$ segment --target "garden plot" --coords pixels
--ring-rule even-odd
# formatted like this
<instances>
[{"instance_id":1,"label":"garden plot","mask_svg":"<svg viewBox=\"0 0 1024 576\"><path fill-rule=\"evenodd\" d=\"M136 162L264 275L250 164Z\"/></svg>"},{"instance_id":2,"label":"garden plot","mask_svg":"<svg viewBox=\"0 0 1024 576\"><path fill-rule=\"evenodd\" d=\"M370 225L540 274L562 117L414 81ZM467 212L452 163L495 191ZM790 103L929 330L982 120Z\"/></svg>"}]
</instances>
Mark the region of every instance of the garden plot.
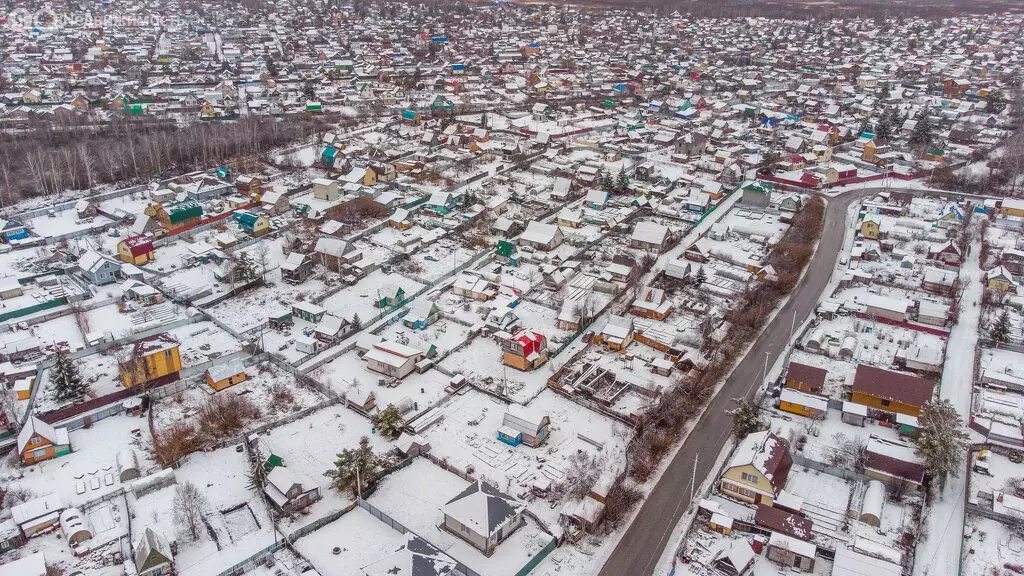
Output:
<instances>
[{"instance_id":1,"label":"garden plot","mask_svg":"<svg viewBox=\"0 0 1024 576\"><path fill-rule=\"evenodd\" d=\"M93 399L123 390L123 384L120 380L116 356L110 351L92 354L72 361L79 369L79 373L82 379L89 387L88 396ZM55 398L56 388L52 379L53 372L52 367L43 371L38 384L39 388L33 406L34 413L43 413L58 409L73 404L73 400L60 401Z\"/></svg>"},{"instance_id":2,"label":"garden plot","mask_svg":"<svg viewBox=\"0 0 1024 576\"><path fill-rule=\"evenodd\" d=\"M854 364L867 364L890 369L895 362L897 352L919 347L923 349L933 349L939 351L940 367L942 355L945 349L945 339L939 336L908 328L877 322L868 318L859 318L851 316L838 316L830 320L816 320L800 342L803 349L809 351L820 351L833 358L842 356ZM841 362L835 362L823 367L832 372L831 366L839 366ZM838 370L843 374L849 374L849 368ZM852 375L848 381L852 385Z\"/></svg>"},{"instance_id":3,"label":"garden plot","mask_svg":"<svg viewBox=\"0 0 1024 576\"><path fill-rule=\"evenodd\" d=\"M394 323L386 327L379 335L383 338L422 350L428 350L431 346L435 346L440 356L463 344L469 339L470 327L443 317L423 330L407 327L401 322Z\"/></svg>"},{"instance_id":4,"label":"garden plot","mask_svg":"<svg viewBox=\"0 0 1024 576\"><path fill-rule=\"evenodd\" d=\"M229 537L231 542L241 541L246 535L259 531L261 527L259 521L248 504L243 504L233 509L219 512L222 523Z\"/></svg>"},{"instance_id":5,"label":"garden plot","mask_svg":"<svg viewBox=\"0 0 1024 576\"><path fill-rule=\"evenodd\" d=\"M378 265L386 263L395 257L394 243L378 242L375 239L377 235L385 231L392 231L396 229L386 227L373 235L356 240L353 245L364 255L360 263L372 262Z\"/></svg>"},{"instance_id":6,"label":"garden plot","mask_svg":"<svg viewBox=\"0 0 1024 576\"><path fill-rule=\"evenodd\" d=\"M118 452L129 449L134 451L139 463L140 472L144 475L156 469L149 457L151 440L147 424L144 418L124 416L114 416L99 421L88 428L81 428L70 432L71 454L23 468L10 459L4 459L0 466L0 483L9 490L22 489L33 497L41 497L53 493L58 494L65 505L80 506L121 489L116 460Z\"/></svg>"},{"instance_id":7,"label":"garden plot","mask_svg":"<svg viewBox=\"0 0 1024 576\"><path fill-rule=\"evenodd\" d=\"M437 296L435 302L444 317L455 318L463 324L473 325L484 322L487 313L493 306L492 302L479 301L457 295L445 289L445 291L431 293L429 297Z\"/></svg>"},{"instance_id":8,"label":"garden plot","mask_svg":"<svg viewBox=\"0 0 1024 576\"><path fill-rule=\"evenodd\" d=\"M489 337L481 336L441 361L441 365L450 371L461 373L476 384L499 393L504 393L516 402L527 402L534 397L545 387L547 378L555 371L550 361L535 370L525 372L503 365L503 354L499 344Z\"/></svg>"},{"instance_id":9,"label":"garden plot","mask_svg":"<svg viewBox=\"0 0 1024 576\"><path fill-rule=\"evenodd\" d=\"M514 313L519 317L521 327L546 336L552 346L565 342L574 333L557 328L558 310L527 301L523 301L514 309ZM595 310L597 305L595 301Z\"/></svg>"},{"instance_id":10,"label":"garden plot","mask_svg":"<svg viewBox=\"0 0 1024 576\"><path fill-rule=\"evenodd\" d=\"M115 339L125 337L137 331L136 313L121 313L118 304L112 304L86 311L89 327L92 331L111 332Z\"/></svg>"},{"instance_id":11,"label":"garden plot","mask_svg":"<svg viewBox=\"0 0 1024 576\"><path fill-rule=\"evenodd\" d=\"M464 247L454 240L444 238L420 249L411 256L409 261L413 272L416 276L432 282L447 274L451 273L460 266L470 261L479 251Z\"/></svg>"},{"instance_id":12,"label":"garden plot","mask_svg":"<svg viewBox=\"0 0 1024 576\"><path fill-rule=\"evenodd\" d=\"M347 448L356 448L362 436L369 437L374 453L380 456L390 450L391 446L383 437L372 433L370 421L342 405L335 405L318 411L305 418L270 430L259 437L264 450L270 454L262 454L268 458L271 454L281 458L284 466L293 472L307 478L320 488L322 499L307 509L311 518L320 517L348 506L351 502L349 493L342 493L330 487L330 479L322 475L328 470L333 468L336 454ZM308 522L309 518L296 520L282 519L292 530Z\"/></svg>"},{"instance_id":13,"label":"garden plot","mask_svg":"<svg viewBox=\"0 0 1024 576\"><path fill-rule=\"evenodd\" d=\"M103 215L98 215L84 219L80 219L75 209L56 212L52 215L44 215L29 219L23 223L29 227L35 235L45 238L60 236L84 230L94 230L98 233L115 223Z\"/></svg>"},{"instance_id":14,"label":"garden plot","mask_svg":"<svg viewBox=\"0 0 1024 576\"><path fill-rule=\"evenodd\" d=\"M249 366L244 369L249 379L217 393L227 395L236 395L249 400L259 411L258 422L269 422L325 401L326 397L314 388L303 385L290 374L281 370L269 362L257 365ZM193 386L180 393L163 399L153 405L154 424L161 429L167 428L179 421L196 417L214 393L205 383Z\"/></svg>"},{"instance_id":15,"label":"garden plot","mask_svg":"<svg viewBox=\"0 0 1024 576\"><path fill-rule=\"evenodd\" d=\"M414 403L414 409L404 416L408 418L427 409L447 395L444 389L449 383L449 377L438 370L429 370L422 374L413 372L393 386L380 385L380 382L389 380L386 376L368 369L354 349L311 373L318 380L330 386L339 393L349 396L371 391L375 394L377 406L382 408L390 404L398 404L407 399Z\"/></svg>"},{"instance_id":16,"label":"garden plot","mask_svg":"<svg viewBox=\"0 0 1024 576\"><path fill-rule=\"evenodd\" d=\"M512 447L497 439L497 432L502 426L507 404L476 390L471 390L439 408L444 418L422 433L430 442L434 454L461 470L472 469L474 474L521 498L526 498L532 485L539 480L556 484L564 481L570 466L569 459L579 451L584 451L596 458L603 471L615 476L625 461L625 448L631 434L627 426L595 412L590 411L550 391L545 391L529 404L530 408L549 416L551 420L551 435L544 445L536 449L523 445ZM530 506L532 510L549 523L556 524L558 511L545 502Z\"/></svg>"},{"instance_id":17,"label":"garden plot","mask_svg":"<svg viewBox=\"0 0 1024 576\"><path fill-rule=\"evenodd\" d=\"M465 489L470 483L422 458L418 458L410 465L386 477L368 501L398 522L453 558L481 574L492 576L513 576L542 548L550 542L552 537L542 531L532 520L526 519L526 523L498 545L492 556L488 557L461 539L437 527L445 522L442 507Z\"/></svg>"},{"instance_id":18,"label":"garden plot","mask_svg":"<svg viewBox=\"0 0 1024 576\"><path fill-rule=\"evenodd\" d=\"M1008 573L1003 567L1012 566L1024 566L1024 540L1011 529L997 521L968 513L964 530L964 548L967 553L963 555L963 573L974 575Z\"/></svg>"},{"instance_id":19,"label":"garden plot","mask_svg":"<svg viewBox=\"0 0 1024 576\"><path fill-rule=\"evenodd\" d=\"M246 476L250 469L245 453L236 451L233 446L214 451L193 453L186 457L175 473L178 485L190 482L199 488L209 504L204 518L216 536L215 542L207 530L201 530L197 540L191 541L191 536L184 527L174 523L179 546L175 560L176 570L180 573L193 575L215 575L254 554L274 542L272 524L260 498L256 498L248 489ZM233 534L223 515L223 511L231 511L247 503L258 523L259 528L246 534ZM173 502L173 489L164 489L171 492L171 502ZM168 511L162 511L158 515L166 516ZM150 518L143 513L141 518Z\"/></svg>"},{"instance_id":20,"label":"garden plot","mask_svg":"<svg viewBox=\"0 0 1024 576\"><path fill-rule=\"evenodd\" d=\"M241 350L242 346L232 335L218 327L214 323L206 321L179 327L166 332L181 343L180 352L183 367L197 365Z\"/></svg>"},{"instance_id":21,"label":"garden plot","mask_svg":"<svg viewBox=\"0 0 1024 576\"><path fill-rule=\"evenodd\" d=\"M322 576L347 576L396 552L406 543L406 537L391 528L362 508L357 507L337 520L296 541L294 546L304 557L308 559Z\"/></svg>"},{"instance_id":22,"label":"garden plot","mask_svg":"<svg viewBox=\"0 0 1024 576\"><path fill-rule=\"evenodd\" d=\"M376 317L383 311L373 305L378 298L395 296L397 288L401 288L404 292L405 298L409 298L424 286L397 273L386 274L382 271L377 270L360 280L358 284L343 289L318 304L330 313L350 320L356 314L365 322Z\"/></svg>"}]
</instances>

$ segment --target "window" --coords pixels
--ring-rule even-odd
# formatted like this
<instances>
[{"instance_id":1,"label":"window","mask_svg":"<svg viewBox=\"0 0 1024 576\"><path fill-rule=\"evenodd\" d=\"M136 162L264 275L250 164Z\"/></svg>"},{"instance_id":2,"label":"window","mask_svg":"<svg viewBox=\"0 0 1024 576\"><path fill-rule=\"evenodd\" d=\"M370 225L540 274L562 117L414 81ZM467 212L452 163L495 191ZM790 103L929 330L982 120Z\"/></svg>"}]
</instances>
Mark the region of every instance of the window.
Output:
<instances>
[{"instance_id":1,"label":"window","mask_svg":"<svg viewBox=\"0 0 1024 576\"><path fill-rule=\"evenodd\" d=\"M34 445L38 444L42 442L41 438L37 436L35 436L30 440L29 445Z\"/></svg>"},{"instance_id":2,"label":"window","mask_svg":"<svg viewBox=\"0 0 1024 576\"><path fill-rule=\"evenodd\" d=\"M742 480L754 484L758 484L758 476L744 472L741 475Z\"/></svg>"},{"instance_id":3,"label":"window","mask_svg":"<svg viewBox=\"0 0 1024 576\"><path fill-rule=\"evenodd\" d=\"M881 405L885 407L886 407L890 406L891 402L890 400L886 399L882 399L881 401Z\"/></svg>"},{"instance_id":4,"label":"window","mask_svg":"<svg viewBox=\"0 0 1024 576\"><path fill-rule=\"evenodd\" d=\"M169 349L165 351L165 360L169 363L170 363L173 357L173 349Z\"/></svg>"},{"instance_id":5,"label":"window","mask_svg":"<svg viewBox=\"0 0 1024 576\"><path fill-rule=\"evenodd\" d=\"M39 459L37 458L45 457L47 454L47 448L39 448L41 449L34 450L32 454L34 458Z\"/></svg>"},{"instance_id":6,"label":"window","mask_svg":"<svg viewBox=\"0 0 1024 576\"><path fill-rule=\"evenodd\" d=\"M721 487L723 491L725 491L744 496L752 499L757 495L754 491L748 488L724 480Z\"/></svg>"}]
</instances>

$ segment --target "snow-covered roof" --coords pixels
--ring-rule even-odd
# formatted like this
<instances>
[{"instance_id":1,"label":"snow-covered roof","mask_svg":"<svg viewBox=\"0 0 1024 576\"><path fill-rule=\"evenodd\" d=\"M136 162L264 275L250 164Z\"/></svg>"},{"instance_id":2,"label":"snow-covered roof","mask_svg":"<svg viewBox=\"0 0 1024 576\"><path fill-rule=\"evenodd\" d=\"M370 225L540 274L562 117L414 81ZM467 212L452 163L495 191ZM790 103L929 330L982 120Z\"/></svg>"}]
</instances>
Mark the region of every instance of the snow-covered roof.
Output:
<instances>
[{"instance_id":1,"label":"snow-covered roof","mask_svg":"<svg viewBox=\"0 0 1024 576\"><path fill-rule=\"evenodd\" d=\"M216 364L207 369L207 373L212 380L216 382L232 377L244 372L244 366L241 360L236 359L226 363Z\"/></svg>"},{"instance_id":2,"label":"snow-covered roof","mask_svg":"<svg viewBox=\"0 0 1024 576\"><path fill-rule=\"evenodd\" d=\"M525 508L524 503L492 486L478 480L448 502L442 508L442 512L483 537L489 537L495 534L506 525L516 520Z\"/></svg>"},{"instance_id":3,"label":"snow-covered roof","mask_svg":"<svg viewBox=\"0 0 1024 576\"><path fill-rule=\"evenodd\" d=\"M68 433L66 428L56 428L33 415L28 420L22 429L19 433L17 442L19 454L24 453L30 439L37 434L53 445L66 445L70 443ZM42 448L48 444L39 444L35 448Z\"/></svg>"}]
</instances>

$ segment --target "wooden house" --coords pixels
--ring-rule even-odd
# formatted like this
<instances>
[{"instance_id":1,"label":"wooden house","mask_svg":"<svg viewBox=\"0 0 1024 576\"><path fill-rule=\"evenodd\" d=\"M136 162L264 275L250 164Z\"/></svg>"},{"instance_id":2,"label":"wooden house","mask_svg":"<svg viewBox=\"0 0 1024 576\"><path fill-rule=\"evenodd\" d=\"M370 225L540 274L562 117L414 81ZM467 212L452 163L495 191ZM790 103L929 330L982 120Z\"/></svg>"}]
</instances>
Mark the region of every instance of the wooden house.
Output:
<instances>
[{"instance_id":1,"label":"wooden house","mask_svg":"<svg viewBox=\"0 0 1024 576\"><path fill-rule=\"evenodd\" d=\"M149 237L145 235L134 235L126 238L118 243L117 248L118 257L121 261L135 265L143 265L149 262L155 258L155 249L153 244Z\"/></svg>"},{"instance_id":2,"label":"wooden house","mask_svg":"<svg viewBox=\"0 0 1024 576\"><path fill-rule=\"evenodd\" d=\"M510 436L516 439L516 444L521 443L534 448L539 447L547 439L550 432L550 417L536 410L517 404L510 404L503 417L502 427L499 431L499 438L503 430L505 437L509 437L509 430L514 433ZM508 444L508 440L502 439Z\"/></svg>"},{"instance_id":3,"label":"wooden house","mask_svg":"<svg viewBox=\"0 0 1024 576\"><path fill-rule=\"evenodd\" d=\"M234 360L229 362L216 364L207 369L205 376L208 385L215 391L220 391L244 381L248 379L244 366L240 360Z\"/></svg>"},{"instance_id":4,"label":"wooden house","mask_svg":"<svg viewBox=\"0 0 1024 576\"><path fill-rule=\"evenodd\" d=\"M66 428L58 428L44 422L32 414L26 421L17 438L17 447L19 456L23 464L30 465L71 453L70 437Z\"/></svg>"},{"instance_id":5,"label":"wooden house","mask_svg":"<svg viewBox=\"0 0 1024 576\"><path fill-rule=\"evenodd\" d=\"M932 399L934 382L924 378L865 365L858 364L854 377L851 401L865 406L873 410L893 414L919 415L924 405Z\"/></svg>"},{"instance_id":6,"label":"wooden house","mask_svg":"<svg viewBox=\"0 0 1024 576\"><path fill-rule=\"evenodd\" d=\"M503 364L525 371L535 369L544 363L548 356L548 345L546 337L530 330L521 330L510 337L502 341L503 359Z\"/></svg>"},{"instance_id":7,"label":"wooden house","mask_svg":"<svg viewBox=\"0 0 1024 576\"><path fill-rule=\"evenodd\" d=\"M771 505L784 487L792 464L789 445L787 441L767 431L751 433L741 441L734 452L720 480L719 488L722 493L748 503Z\"/></svg>"},{"instance_id":8,"label":"wooden house","mask_svg":"<svg viewBox=\"0 0 1024 576\"><path fill-rule=\"evenodd\" d=\"M828 372L824 369L795 362L791 362L788 367L785 379L785 387L811 394L822 394Z\"/></svg>"},{"instance_id":9,"label":"wooden house","mask_svg":"<svg viewBox=\"0 0 1024 576\"><path fill-rule=\"evenodd\" d=\"M175 378L182 367L179 349L179 343L167 334L159 334L133 343L130 359L119 363L119 376L125 388L144 385L160 380Z\"/></svg>"}]
</instances>

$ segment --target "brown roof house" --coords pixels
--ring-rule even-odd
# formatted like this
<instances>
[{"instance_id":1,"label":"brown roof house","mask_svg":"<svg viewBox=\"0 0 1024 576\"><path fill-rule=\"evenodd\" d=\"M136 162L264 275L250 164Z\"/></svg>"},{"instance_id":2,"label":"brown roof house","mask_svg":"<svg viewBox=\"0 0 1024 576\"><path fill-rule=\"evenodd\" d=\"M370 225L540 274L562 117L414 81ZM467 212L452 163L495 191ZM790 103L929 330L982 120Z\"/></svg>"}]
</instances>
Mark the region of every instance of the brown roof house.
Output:
<instances>
[{"instance_id":1,"label":"brown roof house","mask_svg":"<svg viewBox=\"0 0 1024 576\"><path fill-rule=\"evenodd\" d=\"M889 485L897 485L902 484L914 490L920 490L923 483L926 470L924 460L917 454L913 445L899 441L880 438L873 435L868 439L865 463L865 475L881 481Z\"/></svg>"},{"instance_id":2,"label":"brown roof house","mask_svg":"<svg viewBox=\"0 0 1024 576\"><path fill-rule=\"evenodd\" d=\"M735 451L720 481L719 488L722 493L745 502L771 505L785 485L788 473L792 465L789 442L767 431L763 431L750 434L744 438Z\"/></svg>"},{"instance_id":3,"label":"brown roof house","mask_svg":"<svg viewBox=\"0 0 1024 576\"><path fill-rule=\"evenodd\" d=\"M790 362L787 372L785 383L786 387L812 394L821 394L824 386L827 375L827 371L823 369L795 362Z\"/></svg>"},{"instance_id":4,"label":"brown roof house","mask_svg":"<svg viewBox=\"0 0 1024 576\"><path fill-rule=\"evenodd\" d=\"M851 401L866 406L870 409L895 414L904 414L915 417L919 415L924 405L933 397L934 382L925 378L864 365L858 365L854 380Z\"/></svg>"}]
</instances>

